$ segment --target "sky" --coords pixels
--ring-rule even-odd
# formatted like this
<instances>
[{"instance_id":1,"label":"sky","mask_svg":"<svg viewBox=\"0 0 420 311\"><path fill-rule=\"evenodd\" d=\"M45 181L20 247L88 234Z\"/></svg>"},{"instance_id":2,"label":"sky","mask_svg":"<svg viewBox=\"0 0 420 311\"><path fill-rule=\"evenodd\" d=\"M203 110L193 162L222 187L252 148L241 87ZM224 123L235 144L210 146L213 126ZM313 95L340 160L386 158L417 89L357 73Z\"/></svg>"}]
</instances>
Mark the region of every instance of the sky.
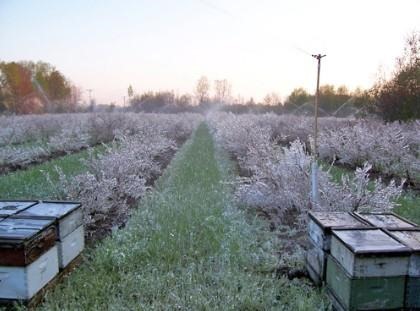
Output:
<instances>
[{"instance_id":1,"label":"sky","mask_svg":"<svg viewBox=\"0 0 420 311\"><path fill-rule=\"evenodd\" d=\"M390 73L393 69L396 57L402 55L405 39L413 30L420 30L420 0L317 0L295 0L291 1L269 0L113 0L74 0L70 1L52 0L0 0L0 61L41 60L52 64L75 84L83 89L85 98L89 95L86 89L93 89L92 96L101 104L122 103L130 83L137 94L151 90L172 90L177 93L192 92L199 77L205 75L211 80L228 79L232 85L233 95L260 100L268 93L275 92L285 98L295 87L303 87L313 93L316 81L316 62L309 54L322 53L327 55L322 61L321 84L347 85L351 90L357 87L368 88L375 82L379 71Z\"/></svg>"}]
</instances>

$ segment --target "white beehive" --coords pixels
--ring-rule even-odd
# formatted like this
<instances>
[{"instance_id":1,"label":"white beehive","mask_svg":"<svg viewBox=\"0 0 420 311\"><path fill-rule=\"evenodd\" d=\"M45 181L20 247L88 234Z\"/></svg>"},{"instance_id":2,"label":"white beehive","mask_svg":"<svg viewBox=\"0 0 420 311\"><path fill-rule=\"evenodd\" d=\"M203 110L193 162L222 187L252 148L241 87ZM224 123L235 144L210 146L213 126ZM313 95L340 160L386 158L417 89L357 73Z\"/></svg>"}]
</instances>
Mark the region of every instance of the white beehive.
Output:
<instances>
[{"instance_id":1,"label":"white beehive","mask_svg":"<svg viewBox=\"0 0 420 311\"><path fill-rule=\"evenodd\" d=\"M31 298L50 281L56 276L59 270L58 265L58 257L57 246L55 246L29 265L24 267L0 266L0 299L10 299L27 300Z\"/></svg>"},{"instance_id":2,"label":"white beehive","mask_svg":"<svg viewBox=\"0 0 420 311\"><path fill-rule=\"evenodd\" d=\"M34 219L20 218L14 215L0 221L0 299L10 299L27 300L31 298L52 279L58 272L58 259L57 246L55 246L56 234L56 228L52 219Z\"/></svg>"},{"instance_id":3,"label":"white beehive","mask_svg":"<svg viewBox=\"0 0 420 311\"><path fill-rule=\"evenodd\" d=\"M0 216L4 217L16 214L33 205L37 203L36 201L27 201L1 200L0 203Z\"/></svg>"},{"instance_id":4,"label":"white beehive","mask_svg":"<svg viewBox=\"0 0 420 311\"><path fill-rule=\"evenodd\" d=\"M58 231L57 241L59 261L60 268L64 268L76 257L81 253L84 247L83 213L82 215L81 203L71 202L43 201L25 210L18 214L27 217L50 217L56 219Z\"/></svg>"}]
</instances>

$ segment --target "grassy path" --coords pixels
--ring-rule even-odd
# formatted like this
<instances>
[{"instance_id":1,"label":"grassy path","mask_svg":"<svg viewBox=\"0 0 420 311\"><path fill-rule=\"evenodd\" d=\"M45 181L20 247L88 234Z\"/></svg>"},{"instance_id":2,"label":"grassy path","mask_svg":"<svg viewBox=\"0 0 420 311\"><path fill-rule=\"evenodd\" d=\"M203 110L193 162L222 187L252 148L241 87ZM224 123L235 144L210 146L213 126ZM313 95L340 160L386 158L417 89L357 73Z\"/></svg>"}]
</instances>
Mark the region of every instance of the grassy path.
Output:
<instances>
[{"instance_id":1,"label":"grassy path","mask_svg":"<svg viewBox=\"0 0 420 311\"><path fill-rule=\"evenodd\" d=\"M302 281L278 279L273 272L278 260L273 254L272 236L257 223L247 221L244 213L233 204L230 189L226 183L233 177L229 161L216 149L206 126L201 124L191 140L184 145L157 184L156 189L145 198L124 229L117 232L88 253L86 263L76 271L56 290L48 294L46 303L41 308L47 310L304 310L324 309L323 295Z\"/></svg>"}]
</instances>

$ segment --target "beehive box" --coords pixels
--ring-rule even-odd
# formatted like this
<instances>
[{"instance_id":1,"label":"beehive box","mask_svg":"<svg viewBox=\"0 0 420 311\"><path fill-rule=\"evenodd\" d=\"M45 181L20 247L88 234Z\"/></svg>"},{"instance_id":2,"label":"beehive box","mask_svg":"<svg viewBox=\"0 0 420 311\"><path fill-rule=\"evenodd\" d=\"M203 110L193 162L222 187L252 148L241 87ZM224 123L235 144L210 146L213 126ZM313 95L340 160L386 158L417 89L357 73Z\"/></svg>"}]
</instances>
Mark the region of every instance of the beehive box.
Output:
<instances>
[{"instance_id":1,"label":"beehive box","mask_svg":"<svg viewBox=\"0 0 420 311\"><path fill-rule=\"evenodd\" d=\"M327 269L327 288L345 310L379 310L400 309L404 307L405 280L409 264L410 249L380 229L340 229L332 231L331 248L331 254L328 258Z\"/></svg>"},{"instance_id":2,"label":"beehive box","mask_svg":"<svg viewBox=\"0 0 420 311\"><path fill-rule=\"evenodd\" d=\"M399 241L412 249L412 253L410 257L410 261L408 271L408 275L406 287L405 305L407 309L420 309L420 230L418 227L417 229L391 230L389 231L390 235Z\"/></svg>"},{"instance_id":3,"label":"beehive box","mask_svg":"<svg viewBox=\"0 0 420 311\"><path fill-rule=\"evenodd\" d=\"M56 229L54 225L54 221L50 219L23 219L15 216L4 219L0 223L0 266L26 266L34 261L55 245L56 237Z\"/></svg>"},{"instance_id":4,"label":"beehive box","mask_svg":"<svg viewBox=\"0 0 420 311\"><path fill-rule=\"evenodd\" d=\"M363 227L368 226L362 220L358 219L351 214L346 212L310 212L309 215L308 231L309 235L309 247L306 256L306 265L309 275L316 285L320 285L325 279L327 259L327 256L329 252L331 240L331 230L334 228L344 228Z\"/></svg>"},{"instance_id":5,"label":"beehive box","mask_svg":"<svg viewBox=\"0 0 420 311\"><path fill-rule=\"evenodd\" d=\"M57 247L55 246L56 234L56 229L52 220L44 219L23 219L10 217L0 222L0 299L12 299L27 300L31 298L51 280L58 272L58 258Z\"/></svg>"},{"instance_id":6,"label":"beehive box","mask_svg":"<svg viewBox=\"0 0 420 311\"><path fill-rule=\"evenodd\" d=\"M356 216L374 226L378 228L392 229L401 228L415 228L417 225L414 223L394 213L355 213Z\"/></svg>"},{"instance_id":7,"label":"beehive box","mask_svg":"<svg viewBox=\"0 0 420 311\"><path fill-rule=\"evenodd\" d=\"M37 203L37 201L24 201L4 200L0 200L0 217L5 217L16 214L25 209Z\"/></svg>"},{"instance_id":8,"label":"beehive box","mask_svg":"<svg viewBox=\"0 0 420 311\"><path fill-rule=\"evenodd\" d=\"M329 251L331 242L331 233L332 229L339 228L353 228L366 227L368 226L366 222L353 216L351 213L345 212L309 212L309 224L308 222L309 238L313 241L314 245L325 251Z\"/></svg>"},{"instance_id":9,"label":"beehive box","mask_svg":"<svg viewBox=\"0 0 420 311\"><path fill-rule=\"evenodd\" d=\"M18 214L19 216L28 217L49 217L57 221L57 243L60 269L68 265L84 248L84 241L83 218L81 204L76 202L43 201L26 209Z\"/></svg>"}]
</instances>

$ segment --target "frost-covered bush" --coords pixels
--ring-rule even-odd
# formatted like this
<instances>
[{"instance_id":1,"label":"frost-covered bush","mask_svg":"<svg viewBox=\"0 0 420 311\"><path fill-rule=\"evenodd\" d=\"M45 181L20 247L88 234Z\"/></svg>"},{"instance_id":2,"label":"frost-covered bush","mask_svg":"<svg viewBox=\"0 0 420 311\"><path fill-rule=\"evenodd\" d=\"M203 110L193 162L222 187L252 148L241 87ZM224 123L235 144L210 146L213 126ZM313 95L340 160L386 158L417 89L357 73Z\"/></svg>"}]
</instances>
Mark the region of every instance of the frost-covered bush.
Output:
<instances>
[{"instance_id":1,"label":"frost-covered bush","mask_svg":"<svg viewBox=\"0 0 420 311\"><path fill-rule=\"evenodd\" d=\"M393 200L401 194L401 186L397 187L394 182L385 185L379 180L373 181L373 186L369 184L369 171L372 167L366 163L362 163L362 167L357 169L353 178L346 176L342 178L341 183L334 182L331 175L325 170L319 170L320 205L311 207L310 200L310 170L312 159L308 152L304 143L298 139L285 146L278 141L283 138L273 135L273 129L264 122L257 122L254 116L237 116L225 114L210 115L209 123L217 140L231 153L238 159L238 163L242 171L249 172L249 176L240 179L236 194L240 201L269 213L271 218L277 218L278 223L288 222L303 228L306 220L306 213L310 208L328 211L350 211L366 209L375 210L391 210L394 205Z\"/></svg>"},{"instance_id":2,"label":"frost-covered bush","mask_svg":"<svg viewBox=\"0 0 420 311\"><path fill-rule=\"evenodd\" d=\"M150 187L150 183L161 174L162 170L178 147L179 143L187 138L202 120L201 116L196 114L187 114L182 120L176 115L165 115L127 114L125 123L115 130L113 143L106 146L106 151L96 156L91 150L89 158L86 160L87 172L70 178L57 168L59 175L59 183L53 183L49 177L51 186L55 191L57 199L82 201L85 222L89 232L95 231L99 227L105 230L114 225L124 223L129 213L129 209L134 206Z\"/></svg>"}]
</instances>

